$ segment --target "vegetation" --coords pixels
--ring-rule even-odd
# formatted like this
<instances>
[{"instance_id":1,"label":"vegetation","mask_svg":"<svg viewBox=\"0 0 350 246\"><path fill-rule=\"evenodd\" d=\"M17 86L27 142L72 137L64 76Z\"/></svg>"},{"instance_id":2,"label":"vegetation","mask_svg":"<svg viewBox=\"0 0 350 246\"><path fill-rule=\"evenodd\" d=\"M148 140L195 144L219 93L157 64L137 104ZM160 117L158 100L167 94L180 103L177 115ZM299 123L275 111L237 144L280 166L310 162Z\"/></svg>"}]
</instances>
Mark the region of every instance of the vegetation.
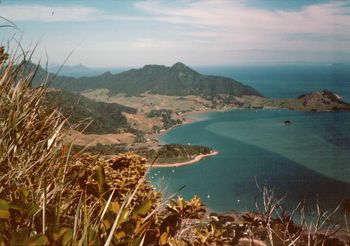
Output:
<instances>
[{"instance_id":1,"label":"vegetation","mask_svg":"<svg viewBox=\"0 0 350 246\"><path fill-rule=\"evenodd\" d=\"M69 117L69 123L75 124L85 122L77 129L80 130L85 129L84 132L87 133L101 134L114 133L121 130L130 128L126 118L122 113L125 112L132 114L136 114L137 110L133 108L128 107L115 103L111 103L97 102L82 96L77 95L63 90L48 90L45 95L45 104L47 108L52 109L59 107L60 112L67 118Z\"/></svg>"},{"instance_id":2,"label":"vegetation","mask_svg":"<svg viewBox=\"0 0 350 246\"><path fill-rule=\"evenodd\" d=\"M130 96L135 95L139 95L146 92L153 94L170 95L177 96L196 95L211 99L223 94L238 96L247 95L251 95L262 96L259 92L249 86L244 85L232 79L218 76L209 76L203 75L193 70L181 63L177 63L171 67L167 67L159 65L147 65L140 69L134 69L114 75L109 72L93 77L85 77L77 78L61 76L57 76L50 86L60 88L70 91L74 91L81 92L85 90L105 88L109 90L112 95L120 93L124 93ZM40 71L40 74L44 74L44 71ZM39 80L35 81L38 85ZM42 77L42 75L37 77Z\"/></svg>"},{"instance_id":3,"label":"vegetation","mask_svg":"<svg viewBox=\"0 0 350 246\"><path fill-rule=\"evenodd\" d=\"M193 145L171 144L161 145L154 147L135 148L131 148L125 145L107 145L97 144L97 145L84 148L84 146L73 146L73 152L83 151L87 153L104 155L115 155L132 151L138 155L143 157L158 164L165 163L170 164L184 162L192 160L197 156L203 154L210 154L212 151L212 149L208 147Z\"/></svg>"},{"instance_id":4,"label":"vegetation","mask_svg":"<svg viewBox=\"0 0 350 246\"><path fill-rule=\"evenodd\" d=\"M73 153L82 152L89 153L95 155L117 155L119 154L128 152L130 150L129 147L124 144L116 145L103 144L97 143L96 145L87 147L79 145L73 145L72 151Z\"/></svg>"},{"instance_id":5,"label":"vegetation","mask_svg":"<svg viewBox=\"0 0 350 246\"><path fill-rule=\"evenodd\" d=\"M151 111L146 114L146 116L151 118L156 117L160 117L162 120L164 129L168 129L174 126L182 123L183 122L179 119L176 120L172 118L172 110L167 109L163 109L155 110L157 109L152 109ZM160 131L158 130L160 129L155 129L156 132Z\"/></svg>"},{"instance_id":6,"label":"vegetation","mask_svg":"<svg viewBox=\"0 0 350 246\"><path fill-rule=\"evenodd\" d=\"M166 163L170 164L184 162L192 160L197 156L203 154L209 154L212 152L212 148L202 146L194 145L168 144L165 144L167 145L162 145L156 148L148 148L136 150L134 152L144 157L149 160L156 160L156 163Z\"/></svg>"}]
</instances>

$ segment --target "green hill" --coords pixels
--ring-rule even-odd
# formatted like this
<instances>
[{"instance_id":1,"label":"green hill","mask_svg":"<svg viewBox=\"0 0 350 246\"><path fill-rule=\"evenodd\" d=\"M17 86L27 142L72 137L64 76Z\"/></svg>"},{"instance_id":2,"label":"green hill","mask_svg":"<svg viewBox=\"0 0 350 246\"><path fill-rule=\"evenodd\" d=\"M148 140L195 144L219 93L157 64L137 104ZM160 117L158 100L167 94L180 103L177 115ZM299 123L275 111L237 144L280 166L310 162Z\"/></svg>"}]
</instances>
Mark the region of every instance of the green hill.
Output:
<instances>
[{"instance_id":1,"label":"green hill","mask_svg":"<svg viewBox=\"0 0 350 246\"><path fill-rule=\"evenodd\" d=\"M74 124L84 121L87 124L82 124L81 129L85 127L91 120L92 122L86 129L84 132L87 133L101 134L114 133L121 129L126 129L130 130L127 120L122 113L123 112L134 114L138 110L115 103L109 103L97 102L82 96L77 95L73 93L62 90L50 90L46 93L45 102L49 108L53 108L59 106L62 114L70 117L69 121Z\"/></svg>"},{"instance_id":2,"label":"green hill","mask_svg":"<svg viewBox=\"0 0 350 246\"><path fill-rule=\"evenodd\" d=\"M178 96L195 95L207 98L214 98L220 95L242 96L243 95L254 95L261 96L261 94L253 88L245 85L232 79L218 76L211 76L203 75L193 70L182 63L177 63L171 67L159 65L147 65L139 69L133 69L117 74L112 74L109 72L93 77L83 77L77 78L61 76L57 76L53 81L51 85L53 87L60 88L71 91L79 92L91 89L99 89L104 88L109 90L112 95L119 93L124 93L129 96L138 95L147 92L155 94Z\"/></svg>"}]
</instances>

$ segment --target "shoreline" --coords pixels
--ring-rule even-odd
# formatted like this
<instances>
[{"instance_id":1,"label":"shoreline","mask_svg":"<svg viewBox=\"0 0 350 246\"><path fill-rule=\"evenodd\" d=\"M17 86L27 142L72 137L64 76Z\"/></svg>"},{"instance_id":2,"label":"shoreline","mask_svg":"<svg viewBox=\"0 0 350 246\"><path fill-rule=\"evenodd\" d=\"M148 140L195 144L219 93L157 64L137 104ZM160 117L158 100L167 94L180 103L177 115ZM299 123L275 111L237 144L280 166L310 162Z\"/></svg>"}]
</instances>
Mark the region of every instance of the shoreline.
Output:
<instances>
[{"instance_id":1,"label":"shoreline","mask_svg":"<svg viewBox=\"0 0 350 246\"><path fill-rule=\"evenodd\" d=\"M202 115L210 113L221 112L226 112L230 110L205 110L203 111L195 111L187 112L182 114L184 121L180 124L175 125L159 133L153 133L145 135L145 137L154 140L158 142L158 144L164 144L159 141L160 137L166 134L170 131L178 127L197 122L201 121L203 119L198 118L199 115ZM146 166L148 167L155 168L162 168L177 167L195 164L205 158L219 154L219 151L215 150L208 154L201 154L197 156L193 159L185 162L173 163L154 164L152 165L147 164Z\"/></svg>"},{"instance_id":2,"label":"shoreline","mask_svg":"<svg viewBox=\"0 0 350 246\"><path fill-rule=\"evenodd\" d=\"M174 163L170 164L171 163L157 164L150 165L148 164L146 165L147 167L156 168L176 167L184 166L193 164L198 162L205 158L219 154L219 152L215 150L208 154L201 154L197 156L193 159L185 162Z\"/></svg>"},{"instance_id":3,"label":"shoreline","mask_svg":"<svg viewBox=\"0 0 350 246\"><path fill-rule=\"evenodd\" d=\"M158 142L159 142L158 138L164 135L170 131L178 127L197 122L201 121L203 120L195 116L197 116L207 114L209 113L226 112L232 109L228 109L226 110L217 110L197 111L193 111L184 113L181 115L184 119L185 120L181 123L173 126L167 129L163 129L161 132L157 133L150 133L145 135L145 138L147 138L155 140Z\"/></svg>"}]
</instances>

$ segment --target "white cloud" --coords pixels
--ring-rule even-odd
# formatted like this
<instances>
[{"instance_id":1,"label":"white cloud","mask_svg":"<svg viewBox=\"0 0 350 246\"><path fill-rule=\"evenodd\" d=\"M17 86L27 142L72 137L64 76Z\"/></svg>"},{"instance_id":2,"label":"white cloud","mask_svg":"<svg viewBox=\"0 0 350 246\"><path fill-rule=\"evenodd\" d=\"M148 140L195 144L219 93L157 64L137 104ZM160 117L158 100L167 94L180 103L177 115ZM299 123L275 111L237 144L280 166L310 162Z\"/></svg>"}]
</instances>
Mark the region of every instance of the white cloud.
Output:
<instances>
[{"instance_id":1,"label":"white cloud","mask_svg":"<svg viewBox=\"0 0 350 246\"><path fill-rule=\"evenodd\" d=\"M136 41L130 44L131 48L141 49L145 48L158 49L172 48L176 47L176 42L157 40L149 38L141 38Z\"/></svg>"},{"instance_id":2,"label":"white cloud","mask_svg":"<svg viewBox=\"0 0 350 246\"><path fill-rule=\"evenodd\" d=\"M46 29L41 30L43 35L50 43L47 47L58 47L55 55L60 56L64 43L69 50L69 45L87 37L86 42L91 46L78 55L89 61L92 60L97 63L105 62L106 56L113 63L117 63L117 58L122 65L126 62L132 63L166 63L166 59L172 62L178 60L194 64L215 63L231 64L233 62L251 62L269 60L277 61L282 59L286 61L305 60L320 61L336 60L342 54L349 54L350 48L350 13L349 6L345 6L344 1L333 1L323 4L311 5L300 9L286 10L271 10L254 8L245 4L245 0L201 0L157 1L141 1L134 4L137 11L132 10L123 14L111 14L113 10L88 7L81 5L63 5L52 7L48 5L0 5L0 14L16 23L20 21L24 23L28 21L49 22L82 22L80 26L74 24L74 30L68 36L62 35L58 38L49 38L50 32ZM96 21L106 21L108 27L97 31L92 35L88 23ZM92 53L96 59L84 58L86 50L88 54ZM119 55L110 56L111 53ZM41 27L39 22L37 29Z\"/></svg>"},{"instance_id":3,"label":"white cloud","mask_svg":"<svg viewBox=\"0 0 350 246\"><path fill-rule=\"evenodd\" d=\"M19 21L27 21L50 22L77 22L85 21L96 20L97 17L101 15L101 11L96 9L83 6L59 6L53 7L41 5L2 5L0 8L0 15L14 22Z\"/></svg>"},{"instance_id":4,"label":"white cloud","mask_svg":"<svg viewBox=\"0 0 350 246\"><path fill-rule=\"evenodd\" d=\"M21 21L51 22L77 22L98 21L102 20L121 21L148 21L153 19L148 17L129 15L115 15L107 14L103 11L97 8L88 7L81 5L65 5L59 6L37 5L17 5L0 5L0 16L4 17L14 22Z\"/></svg>"},{"instance_id":5,"label":"white cloud","mask_svg":"<svg viewBox=\"0 0 350 246\"><path fill-rule=\"evenodd\" d=\"M341 43L349 50L350 44L345 45L344 43L350 36L350 19L349 10L343 4L343 2L335 1L326 4L312 5L297 10L283 11L264 10L245 6L244 1L216 0L204 0L202 1L183 1L182 4L170 5L161 1L146 1L135 3L136 7L152 15L153 20L166 22L175 25L184 25L193 28L189 28L182 34L198 38L207 38L223 45L233 46L237 48L264 48L273 46L279 49L285 48L294 49L307 47L311 49L318 49L327 42L325 37L332 39L333 45L336 43ZM287 34L296 36L288 41ZM318 40L310 37L315 37L315 35L322 37ZM306 33L314 35L301 35ZM315 46L310 44L319 43Z\"/></svg>"}]
</instances>

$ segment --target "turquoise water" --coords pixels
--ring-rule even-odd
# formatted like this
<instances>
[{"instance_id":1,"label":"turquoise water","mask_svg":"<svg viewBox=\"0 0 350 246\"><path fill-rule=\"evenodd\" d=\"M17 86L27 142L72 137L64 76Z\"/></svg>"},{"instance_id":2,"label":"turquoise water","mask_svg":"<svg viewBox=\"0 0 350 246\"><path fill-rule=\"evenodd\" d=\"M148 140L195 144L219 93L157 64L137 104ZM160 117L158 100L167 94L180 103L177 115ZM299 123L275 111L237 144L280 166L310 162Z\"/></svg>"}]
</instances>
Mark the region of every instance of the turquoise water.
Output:
<instances>
[{"instance_id":1,"label":"turquoise water","mask_svg":"<svg viewBox=\"0 0 350 246\"><path fill-rule=\"evenodd\" d=\"M285 204L291 207L304 198L309 205L313 205L318 201L325 209L334 208L345 198L350 198L350 113L343 112L310 113L285 110L263 110L239 110L222 113L212 113L201 116L201 121L176 128L163 136L160 140L167 143L198 144L212 147L221 153L193 165L175 168L153 169L150 174L150 178L156 186L160 188L165 195L170 195L185 184L186 187L178 193L190 199L193 195L199 195L209 208L218 211L238 210L242 211L255 209L254 200L261 197L255 179L259 184L275 189L276 193L281 196L286 195ZM231 77L255 87L265 95L272 98L296 97L307 92L326 89L339 93L346 100L350 100L350 70L340 66L281 66L277 67L222 67L198 68L199 72ZM286 120L291 120L293 124L286 126L282 123Z\"/></svg>"},{"instance_id":2,"label":"turquoise water","mask_svg":"<svg viewBox=\"0 0 350 246\"><path fill-rule=\"evenodd\" d=\"M286 195L286 204L291 206L305 198L311 205L317 200L326 208L334 207L343 199L350 196L350 185L349 181L350 173L350 114L345 112L325 113L311 113L282 110L238 110L229 112L208 114L205 120L176 128L161 138L163 142L189 144L198 144L212 147L221 153L193 165L174 168L163 168L153 169L150 175L151 180L167 194L171 194L184 185L187 186L179 192L188 199L197 193L208 207L216 211L244 210L255 209L254 198L260 196L255 180L261 185L265 184L269 187L275 189L278 196ZM287 119L294 123L286 126L282 123Z\"/></svg>"}]
</instances>

